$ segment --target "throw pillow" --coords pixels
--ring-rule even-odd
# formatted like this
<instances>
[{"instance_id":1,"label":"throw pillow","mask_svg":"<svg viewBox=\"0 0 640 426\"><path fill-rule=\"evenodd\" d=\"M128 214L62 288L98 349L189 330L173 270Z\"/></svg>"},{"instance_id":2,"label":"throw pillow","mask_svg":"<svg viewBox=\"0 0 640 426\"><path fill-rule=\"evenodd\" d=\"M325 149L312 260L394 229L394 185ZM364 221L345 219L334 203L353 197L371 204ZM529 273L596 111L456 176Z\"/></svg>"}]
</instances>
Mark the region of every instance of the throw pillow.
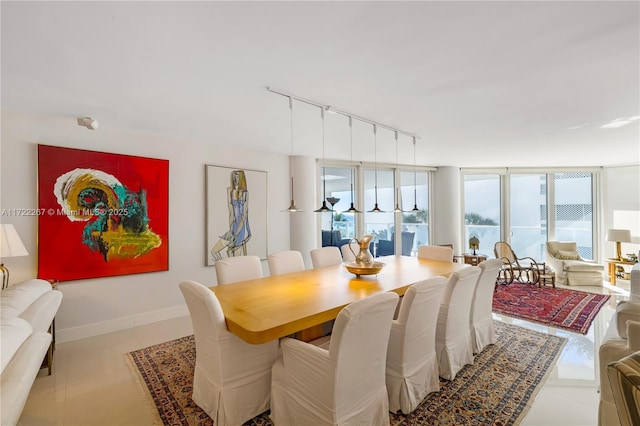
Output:
<instances>
[{"instance_id":1,"label":"throw pillow","mask_svg":"<svg viewBox=\"0 0 640 426\"><path fill-rule=\"evenodd\" d=\"M577 260L579 257L578 252L574 251L557 250L559 251L556 253L556 257L560 259L567 260Z\"/></svg>"}]
</instances>

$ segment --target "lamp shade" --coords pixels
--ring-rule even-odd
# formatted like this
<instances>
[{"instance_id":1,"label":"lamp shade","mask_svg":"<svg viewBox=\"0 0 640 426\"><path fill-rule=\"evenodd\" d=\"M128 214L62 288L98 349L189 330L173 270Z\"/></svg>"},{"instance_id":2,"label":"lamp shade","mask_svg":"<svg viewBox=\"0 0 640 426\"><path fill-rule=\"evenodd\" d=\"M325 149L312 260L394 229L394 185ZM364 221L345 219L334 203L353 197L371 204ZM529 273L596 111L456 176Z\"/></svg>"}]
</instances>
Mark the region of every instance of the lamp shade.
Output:
<instances>
[{"instance_id":1,"label":"lamp shade","mask_svg":"<svg viewBox=\"0 0 640 426\"><path fill-rule=\"evenodd\" d=\"M631 234L630 230L624 229L609 229L607 232L606 240L616 242L631 242Z\"/></svg>"},{"instance_id":2,"label":"lamp shade","mask_svg":"<svg viewBox=\"0 0 640 426\"><path fill-rule=\"evenodd\" d=\"M474 236L469 239L469 248L472 249L479 249L479 239L476 237Z\"/></svg>"},{"instance_id":3,"label":"lamp shade","mask_svg":"<svg viewBox=\"0 0 640 426\"><path fill-rule=\"evenodd\" d=\"M12 224L0 224L0 258L24 256L29 255L17 232Z\"/></svg>"}]
</instances>

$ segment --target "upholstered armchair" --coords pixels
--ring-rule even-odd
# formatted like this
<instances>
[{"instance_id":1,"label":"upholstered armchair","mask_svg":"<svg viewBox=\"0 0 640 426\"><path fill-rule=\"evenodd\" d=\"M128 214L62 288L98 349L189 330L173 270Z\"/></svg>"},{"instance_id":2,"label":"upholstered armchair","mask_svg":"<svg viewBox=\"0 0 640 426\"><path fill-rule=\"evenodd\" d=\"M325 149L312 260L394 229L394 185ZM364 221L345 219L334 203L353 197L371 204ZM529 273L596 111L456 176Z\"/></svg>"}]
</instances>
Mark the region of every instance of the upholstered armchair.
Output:
<instances>
[{"instance_id":1,"label":"upholstered armchair","mask_svg":"<svg viewBox=\"0 0 640 426\"><path fill-rule=\"evenodd\" d=\"M602 286L603 282L603 278L604 266L592 260L583 259L578 252L576 242L547 241L546 246L546 263L555 271L557 283L568 285L585 285Z\"/></svg>"}]
</instances>

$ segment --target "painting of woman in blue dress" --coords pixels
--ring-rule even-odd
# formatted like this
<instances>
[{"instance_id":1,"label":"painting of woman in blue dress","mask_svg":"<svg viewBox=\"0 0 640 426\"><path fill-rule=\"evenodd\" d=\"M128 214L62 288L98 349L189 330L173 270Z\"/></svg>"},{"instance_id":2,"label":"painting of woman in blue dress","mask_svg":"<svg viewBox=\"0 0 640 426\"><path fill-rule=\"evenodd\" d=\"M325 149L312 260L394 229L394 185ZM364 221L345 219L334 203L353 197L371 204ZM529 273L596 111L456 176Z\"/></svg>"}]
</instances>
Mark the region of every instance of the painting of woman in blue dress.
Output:
<instances>
[{"instance_id":1,"label":"painting of woman in blue dress","mask_svg":"<svg viewBox=\"0 0 640 426\"><path fill-rule=\"evenodd\" d=\"M247 255L247 243L251 237L251 231L248 212L249 204L246 175L243 170L233 170L230 174L230 185L227 189L227 198L229 213L229 230L220 236L218 241L211 250L211 255L215 261L222 259L222 251L226 250L227 257L243 255Z\"/></svg>"}]
</instances>

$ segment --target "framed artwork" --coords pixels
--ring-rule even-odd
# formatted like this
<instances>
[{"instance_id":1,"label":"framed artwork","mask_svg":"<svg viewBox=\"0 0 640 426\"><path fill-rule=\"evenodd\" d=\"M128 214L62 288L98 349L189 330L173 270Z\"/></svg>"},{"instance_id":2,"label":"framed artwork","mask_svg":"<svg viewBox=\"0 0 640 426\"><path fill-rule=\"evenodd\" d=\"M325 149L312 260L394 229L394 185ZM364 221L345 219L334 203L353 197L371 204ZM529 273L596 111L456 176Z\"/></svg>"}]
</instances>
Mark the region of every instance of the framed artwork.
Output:
<instances>
[{"instance_id":1,"label":"framed artwork","mask_svg":"<svg viewBox=\"0 0 640 426\"><path fill-rule=\"evenodd\" d=\"M206 165L206 211L207 229L206 266L214 265L216 261L226 257L249 255L255 255L266 260L267 253L267 172L261 171Z\"/></svg>"},{"instance_id":2,"label":"framed artwork","mask_svg":"<svg viewBox=\"0 0 640 426\"><path fill-rule=\"evenodd\" d=\"M64 281L168 270L168 187L169 161L165 160L44 145L38 145L38 277Z\"/></svg>"}]
</instances>

